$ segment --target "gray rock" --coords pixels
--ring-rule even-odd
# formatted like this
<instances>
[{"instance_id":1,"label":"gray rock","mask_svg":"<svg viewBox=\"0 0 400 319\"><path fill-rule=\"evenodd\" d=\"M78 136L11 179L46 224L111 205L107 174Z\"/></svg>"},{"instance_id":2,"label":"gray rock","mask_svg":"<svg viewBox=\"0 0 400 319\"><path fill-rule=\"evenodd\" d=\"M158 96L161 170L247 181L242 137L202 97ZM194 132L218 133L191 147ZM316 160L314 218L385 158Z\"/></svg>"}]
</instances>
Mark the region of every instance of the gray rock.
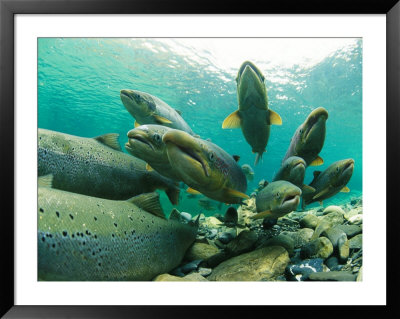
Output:
<instances>
[{"instance_id":1,"label":"gray rock","mask_svg":"<svg viewBox=\"0 0 400 319\"><path fill-rule=\"evenodd\" d=\"M197 270L198 266L202 260L200 258L199 260L195 260L181 267L181 271L185 274L186 274L192 271Z\"/></svg>"},{"instance_id":2,"label":"gray rock","mask_svg":"<svg viewBox=\"0 0 400 319\"><path fill-rule=\"evenodd\" d=\"M338 213L340 213L343 217L345 213L343 209L339 206L332 205L327 207L323 210L323 214L326 215L333 212Z\"/></svg>"},{"instance_id":3,"label":"gray rock","mask_svg":"<svg viewBox=\"0 0 400 319\"><path fill-rule=\"evenodd\" d=\"M309 259L316 258L320 258L325 259L329 257L333 252L333 246L329 239L325 237L320 237L303 246L301 250L300 254L303 259L311 258Z\"/></svg>"},{"instance_id":4,"label":"gray rock","mask_svg":"<svg viewBox=\"0 0 400 319\"><path fill-rule=\"evenodd\" d=\"M294 248L300 248L306 244L309 243L312 236L314 232L312 229L308 228L302 228L295 232L290 232L286 231L280 233L283 235L286 235L292 238L294 242Z\"/></svg>"},{"instance_id":5,"label":"gray rock","mask_svg":"<svg viewBox=\"0 0 400 319\"><path fill-rule=\"evenodd\" d=\"M188 250L185 255L185 259L189 261L192 261L202 259L204 260L218 253L219 252L218 248L214 247L214 246L202 243L194 243Z\"/></svg>"},{"instance_id":6,"label":"gray rock","mask_svg":"<svg viewBox=\"0 0 400 319\"><path fill-rule=\"evenodd\" d=\"M300 220L300 225L302 228L306 228L315 229L317 226L320 220L321 219L313 214L308 214Z\"/></svg>"},{"instance_id":7,"label":"gray rock","mask_svg":"<svg viewBox=\"0 0 400 319\"><path fill-rule=\"evenodd\" d=\"M349 242L346 235L341 229L336 226L323 231L325 232L321 233L328 238L331 242L333 246L334 250L336 250L339 256L341 262L345 262L348 259L349 255Z\"/></svg>"},{"instance_id":8,"label":"gray rock","mask_svg":"<svg viewBox=\"0 0 400 319\"><path fill-rule=\"evenodd\" d=\"M361 249L362 247L362 234L359 234L349 240L349 248L352 249Z\"/></svg>"},{"instance_id":9,"label":"gray rock","mask_svg":"<svg viewBox=\"0 0 400 319\"><path fill-rule=\"evenodd\" d=\"M283 247L277 246L259 248L251 252L239 255L223 262L216 267L208 278L209 280L218 281L271 281L276 280L277 277L283 274L285 269L289 262L289 257L287 251Z\"/></svg>"},{"instance_id":10,"label":"gray rock","mask_svg":"<svg viewBox=\"0 0 400 319\"><path fill-rule=\"evenodd\" d=\"M192 219L192 217L190 213L185 212L181 212L180 215L183 221L188 222Z\"/></svg>"},{"instance_id":11,"label":"gray rock","mask_svg":"<svg viewBox=\"0 0 400 319\"><path fill-rule=\"evenodd\" d=\"M218 239L221 243L225 244L229 243L232 239L236 237L236 231L232 232L233 231L227 231L220 234L219 233Z\"/></svg>"},{"instance_id":12,"label":"gray rock","mask_svg":"<svg viewBox=\"0 0 400 319\"><path fill-rule=\"evenodd\" d=\"M207 237L210 239L212 239L216 237L218 233L218 230L216 229L211 229L208 234Z\"/></svg>"},{"instance_id":13,"label":"gray rock","mask_svg":"<svg viewBox=\"0 0 400 319\"><path fill-rule=\"evenodd\" d=\"M343 215L339 212L335 211L333 211L321 217L318 225L315 230L312 240L317 238L326 230L335 226L343 223L344 219Z\"/></svg>"},{"instance_id":14,"label":"gray rock","mask_svg":"<svg viewBox=\"0 0 400 319\"><path fill-rule=\"evenodd\" d=\"M294 247L294 242L292 238L286 235L282 234L275 236L265 241L262 245L262 247L273 246L281 246L285 248L288 252L290 257L291 256L293 255Z\"/></svg>"},{"instance_id":15,"label":"gray rock","mask_svg":"<svg viewBox=\"0 0 400 319\"><path fill-rule=\"evenodd\" d=\"M236 256L243 253L250 251L254 246L258 238L257 234L253 231L249 231L245 230L241 232L240 232L238 236L230 242L228 244L226 247L226 251L228 252L230 256Z\"/></svg>"},{"instance_id":16,"label":"gray rock","mask_svg":"<svg viewBox=\"0 0 400 319\"><path fill-rule=\"evenodd\" d=\"M209 276L212 272L212 269L210 268L205 268L201 267L198 269L198 273L204 277L205 277Z\"/></svg>"},{"instance_id":17,"label":"gray rock","mask_svg":"<svg viewBox=\"0 0 400 319\"><path fill-rule=\"evenodd\" d=\"M345 232L348 238L348 239L354 237L354 236L359 234L362 232L362 228L360 226L356 225L339 225L335 226L338 227L340 229L344 232Z\"/></svg>"},{"instance_id":18,"label":"gray rock","mask_svg":"<svg viewBox=\"0 0 400 319\"><path fill-rule=\"evenodd\" d=\"M334 256L330 256L325 262L326 266L332 271L337 271L341 269L342 267L343 266L339 265L339 261L338 257Z\"/></svg>"},{"instance_id":19,"label":"gray rock","mask_svg":"<svg viewBox=\"0 0 400 319\"><path fill-rule=\"evenodd\" d=\"M293 281L302 281L306 280L311 273L316 272L322 272L323 270L323 259L319 258L315 258L317 259L309 259L302 261L299 262L299 263L287 266L286 271L286 273L289 279Z\"/></svg>"},{"instance_id":20,"label":"gray rock","mask_svg":"<svg viewBox=\"0 0 400 319\"><path fill-rule=\"evenodd\" d=\"M356 275L351 273L352 272L336 271L331 271L329 272L321 272L313 273L308 276L308 280L315 281L356 281Z\"/></svg>"}]
</instances>

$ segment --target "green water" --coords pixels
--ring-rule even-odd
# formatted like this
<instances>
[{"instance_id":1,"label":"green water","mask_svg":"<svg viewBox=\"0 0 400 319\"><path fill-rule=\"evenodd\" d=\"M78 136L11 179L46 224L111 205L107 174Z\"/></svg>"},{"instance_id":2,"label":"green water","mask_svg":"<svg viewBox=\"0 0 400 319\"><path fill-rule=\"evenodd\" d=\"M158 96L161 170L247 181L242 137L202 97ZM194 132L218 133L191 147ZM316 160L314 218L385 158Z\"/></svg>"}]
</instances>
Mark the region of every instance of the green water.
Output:
<instances>
[{"instance_id":1,"label":"green water","mask_svg":"<svg viewBox=\"0 0 400 319\"><path fill-rule=\"evenodd\" d=\"M296 129L314 108L322 106L329 111L326 140L320 155L324 160L323 166L307 168L305 182L311 182L313 170L323 170L335 161L352 157L355 161L354 173L348 185L350 192L338 194L324 202L324 206L343 203L354 197L362 196L362 41L358 39L232 39L164 39L39 38L38 45L38 127L85 137L92 137L107 133L118 133L121 146L127 141L126 134L133 126L134 120L122 104L119 93L121 89L132 89L147 92L160 98L173 107L181 111L183 117L193 130L203 138L209 138L228 152L240 156L240 165L247 163L253 167L255 174L254 181L248 183L247 194L251 193L262 179L270 180L278 169ZM269 141L261 162L254 168L254 155L245 140L240 129L226 130L221 129L222 120L237 108L236 84L235 78L240 65L245 60L250 60L258 66L265 76L270 108L280 114L283 126L272 126ZM206 210L199 205L198 198L190 199L183 189L178 209L195 214L202 212L208 215L225 211L228 206L222 204L219 210L217 201L212 203L213 210ZM163 207L167 213L172 207L165 195L161 192ZM332 49L328 51L327 44L333 43ZM319 206L316 202L307 207Z\"/></svg>"}]
</instances>

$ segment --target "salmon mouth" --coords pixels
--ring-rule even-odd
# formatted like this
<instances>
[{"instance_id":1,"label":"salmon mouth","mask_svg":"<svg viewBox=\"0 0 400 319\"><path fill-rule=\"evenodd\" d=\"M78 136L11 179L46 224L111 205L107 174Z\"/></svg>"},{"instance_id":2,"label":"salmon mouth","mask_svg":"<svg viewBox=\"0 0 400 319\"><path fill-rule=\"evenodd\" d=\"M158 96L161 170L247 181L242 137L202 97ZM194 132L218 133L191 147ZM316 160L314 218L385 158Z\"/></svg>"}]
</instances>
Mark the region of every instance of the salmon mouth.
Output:
<instances>
[{"instance_id":1,"label":"salmon mouth","mask_svg":"<svg viewBox=\"0 0 400 319\"><path fill-rule=\"evenodd\" d=\"M354 167L354 160L349 160L345 165L344 170L343 168L343 173L341 174L352 174Z\"/></svg>"},{"instance_id":2,"label":"salmon mouth","mask_svg":"<svg viewBox=\"0 0 400 319\"><path fill-rule=\"evenodd\" d=\"M286 195L281 204L281 207L290 207L295 206L296 208L300 201L300 195L298 194L295 194L291 195Z\"/></svg>"},{"instance_id":3,"label":"salmon mouth","mask_svg":"<svg viewBox=\"0 0 400 319\"><path fill-rule=\"evenodd\" d=\"M328 117L328 113L324 108L320 107L311 112L307 119L305 124L306 128L306 129L303 134L304 138L304 139L308 139L312 134L315 131L324 126L321 126L324 124Z\"/></svg>"},{"instance_id":4,"label":"salmon mouth","mask_svg":"<svg viewBox=\"0 0 400 319\"><path fill-rule=\"evenodd\" d=\"M146 145L153 151L154 151L154 148L146 139L139 135L133 135L135 136L130 136L128 143L130 147L132 146L136 143L138 143Z\"/></svg>"}]
</instances>

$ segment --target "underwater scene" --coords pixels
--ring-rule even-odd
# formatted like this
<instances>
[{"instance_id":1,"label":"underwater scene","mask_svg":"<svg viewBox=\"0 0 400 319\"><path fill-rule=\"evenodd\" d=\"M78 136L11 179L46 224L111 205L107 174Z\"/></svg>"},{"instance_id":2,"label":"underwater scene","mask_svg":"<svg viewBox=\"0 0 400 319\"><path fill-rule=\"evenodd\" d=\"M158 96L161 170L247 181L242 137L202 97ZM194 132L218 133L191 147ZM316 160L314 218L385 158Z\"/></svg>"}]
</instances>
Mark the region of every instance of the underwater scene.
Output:
<instances>
[{"instance_id":1,"label":"underwater scene","mask_svg":"<svg viewBox=\"0 0 400 319\"><path fill-rule=\"evenodd\" d=\"M38 280L45 281L362 281L362 40L358 38L38 38Z\"/></svg>"}]
</instances>

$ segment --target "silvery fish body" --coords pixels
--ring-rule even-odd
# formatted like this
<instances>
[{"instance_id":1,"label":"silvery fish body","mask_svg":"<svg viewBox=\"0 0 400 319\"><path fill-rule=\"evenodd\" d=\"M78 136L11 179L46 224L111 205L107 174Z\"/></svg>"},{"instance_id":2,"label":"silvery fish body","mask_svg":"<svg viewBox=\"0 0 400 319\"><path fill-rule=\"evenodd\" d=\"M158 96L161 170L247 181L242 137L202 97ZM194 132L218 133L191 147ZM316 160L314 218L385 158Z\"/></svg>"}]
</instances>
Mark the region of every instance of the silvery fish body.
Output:
<instances>
[{"instance_id":1,"label":"silvery fish body","mask_svg":"<svg viewBox=\"0 0 400 319\"><path fill-rule=\"evenodd\" d=\"M150 172L146 170L146 163L123 152L118 150L117 134L108 134L95 138L85 138L44 129L38 129L38 176L53 174L53 187L59 189L86 195L110 199L127 199L142 193L152 192L156 189L165 190L172 203L177 205L179 194L179 189L176 183L154 171Z\"/></svg>"},{"instance_id":2,"label":"silvery fish body","mask_svg":"<svg viewBox=\"0 0 400 319\"><path fill-rule=\"evenodd\" d=\"M182 224L174 220L167 220L149 213L129 201L116 201L86 196L45 187L39 187L38 192L38 276L39 280L73 281L91 281L150 280L159 274L168 272L180 264L185 252L195 239L197 232L197 225ZM136 196L141 197L147 194Z\"/></svg>"},{"instance_id":3,"label":"silvery fish body","mask_svg":"<svg viewBox=\"0 0 400 319\"><path fill-rule=\"evenodd\" d=\"M151 124L155 124L164 125L171 128L182 130L192 135L195 135L193 131L182 117L179 112L157 97L148 93L135 90L124 89L120 91L120 97L123 104L128 111L137 121L136 125Z\"/></svg>"}]
</instances>

